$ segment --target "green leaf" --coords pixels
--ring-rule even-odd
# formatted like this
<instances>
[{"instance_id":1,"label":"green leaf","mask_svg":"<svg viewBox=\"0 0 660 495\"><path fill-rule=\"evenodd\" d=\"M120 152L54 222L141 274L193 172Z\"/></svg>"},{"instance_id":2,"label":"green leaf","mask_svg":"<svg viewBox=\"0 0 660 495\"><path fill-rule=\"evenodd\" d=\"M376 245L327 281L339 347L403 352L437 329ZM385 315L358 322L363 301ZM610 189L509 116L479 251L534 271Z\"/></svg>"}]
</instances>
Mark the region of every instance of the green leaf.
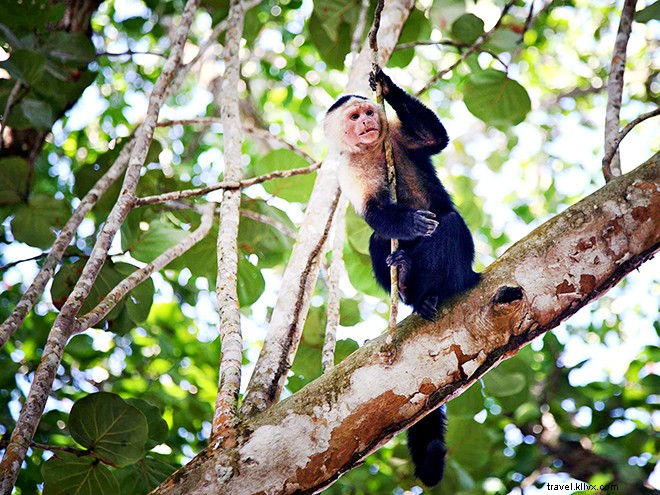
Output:
<instances>
[{"instance_id":1,"label":"green leaf","mask_svg":"<svg viewBox=\"0 0 660 495\"><path fill-rule=\"evenodd\" d=\"M8 71L12 78L21 82L28 86L34 85L40 81L44 74L45 57L41 54L32 50L22 49L16 49L11 54L10 58L4 61L0 62L0 67Z\"/></svg>"},{"instance_id":2,"label":"green leaf","mask_svg":"<svg viewBox=\"0 0 660 495\"><path fill-rule=\"evenodd\" d=\"M148 426L148 440L146 444L146 449L149 450L165 441L167 437L169 429L167 422L162 417L161 410L157 407L144 400L135 398L125 400L127 403L136 408L144 415L147 420Z\"/></svg>"},{"instance_id":3,"label":"green leaf","mask_svg":"<svg viewBox=\"0 0 660 495\"><path fill-rule=\"evenodd\" d=\"M11 222L12 233L18 241L44 249L49 248L55 240L55 234L53 230L58 229L64 225L71 214L71 210L66 202L49 196L40 194L31 197L28 204L19 206Z\"/></svg>"},{"instance_id":4,"label":"green leaf","mask_svg":"<svg viewBox=\"0 0 660 495\"><path fill-rule=\"evenodd\" d=\"M129 292L122 302L125 305L130 321L137 324L145 321L148 317L152 305L155 292L154 284L152 279L148 278ZM120 276L122 280L130 275L138 269L134 266L126 263L114 263L113 267Z\"/></svg>"},{"instance_id":5,"label":"green leaf","mask_svg":"<svg viewBox=\"0 0 660 495\"><path fill-rule=\"evenodd\" d=\"M483 46L486 49L497 53L504 52L508 52L513 50L521 44L521 34L509 28L501 28L490 35L487 41Z\"/></svg>"},{"instance_id":6,"label":"green leaf","mask_svg":"<svg viewBox=\"0 0 660 495\"><path fill-rule=\"evenodd\" d=\"M15 117L21 116L27 121L28 125L36 129L46 131L50 129L55 120L53 110L49 103L40 99L26 97L20 101L14 109L17 113ZM16 125L17 128L26 128L25 125Z\"/></svg>"},{"instance_id":7,"label":"green leaf","mask_svg":"<svg viewBox=\"0 0 660 495\"><path fill-rule=\"evenodd\" d=\"M352 205L347 209L346 216L346 232L348 241L353 249L362 254L369 255L369 241L372 234L373 230L355 211Z\"/></svg>"},{"instance_id":8,"label":"green leaf","mask_svg":"<svg viewBox=\"0 0 660 495\"><path fill-rule=\"evenodd\" d=\"M29 164L22 158L18 157L0 158L0 205L10 205L21 202L28 188Z\"/></svg>"},{"instance_id":9,"label":"green leaf","mask_svg":"<svg viewBox=\"0 0 660 495\"><path fill-rule=\"evenodd\" d=\"M487 373L483 379L485 384L486 390L488 394L497 397L506 397L514 395L524 390L526 384L526 380L525 376L519 373L503 373L496 368Z\"/></svg>"},{"instance_id":10,"label":"green leaf","mask_svg":"<svg viewBox=\"0 0 660 495\"><path fill-rule=\"evenodd\" d=\"M136 245L131 247L131 255L136 259L148 263L152 261L166 250L174 246L190 234L175 226L165 219L159 218L149 224L147 232L142 232Z\"/></svg>"},{"instance_id":11,"label":"green leaf","mask_svg":"<svg viewBox=\"0 0 660 495\"><path fill-rule=\"evenodd\" d=\"M81 65L85 65L95 59L96 55L96 51L90 38L83 33L59 31L51 31L46 39L42 53L50 58L66 64Z\"/></svg>"},{"instance_id":12,"label":"green leaf","mask_svg":"<svg viewBox=\"0 0 660 495\"><path fill-rule=\"evenodd\" d=\"M417 9L413 9L405 23L399 39L398 43L403 44L429 38L432 30L432 25L429 19L427 19L423 12ZM389 67L406 67L412 61L414 54L414 48L410 48L405 50L398 50L393 52L388 63Z\"/></svg>"},{"instance_id":13,"label":"green leaf","mask_svg":"<svg viewBox=\"0 0 660 495\"><path fill-rule=\"evenodd\" d=\"M469 111L478 118L491 125L505 127L518 124L524 120L527 114L531 109L531 102L526 90L517 82L511 79L503 72L492 69L471 74L464 87L464 101Z\"/></svg>"},{"instance_id":14,"label":"green leaf","mask_svg":"<svg viewBox=\"0 0 660 495\"><path fill-rule=\"evenodd\" d=\"M451 28L453 37L462 43L469 45L473 44L484 32L484 21L472 13L466 13L454 21Z\"/></svg>"},{"instance_id":15,"label":"green leaf","mask_svg":"<svg viewBox=\"0 0 660 495\"><path fill-rule=\"evenodd\" d=\"M151 457L147 457L136 463L114 472L119 484L119 489L118 493L122 495L143 495L150 492L175 471L175 467Z\"/></svg>"},{"instance_id":16,"label":"green leaf","mask_svg":"<svg viewBox=\"0 0 660 495\"><path fill-rule=\"evenodd\" d=\"M372 269L371 260L369 256L358 252L352 249L349 243L346 243L344 247L344 260L347 274L351 283L355 289L365 294L381 298L384 298L386 295L385 291L378 285L374 277Z\"/></svg>"},{"instance_id":17,"label":"green leaf","mask_svg":"<svg viewBox=\"0 0 660 495\"><path fill-rule=\"evenodd\" d=\"M359 308L359 301L354 299L350 299L342 298L340 302L340 325L345 326L351 326L355 325L361 321L362 319Z\"/></svg>"},{"instance_id":18,"label":"green leaf","mask_svg":"<svg viewBox=\"0 0 660 495\"><path fill-rule=\"evenodd\" d=\"M239 302L241 307L248 307L258 300L265 288L265 281L260 269L252 264L243 256L239 256L238 265L238 278L237 289Z\"/></svg>"},{"instance_id":19,"label":"green leaf","mask_svg":"<svg viewBox=\"0 0 660 495\"><path fill-rule=\"evenodd\" d=\"M72 408L69 419L68 427L72 437L83 446L91 451L104 462L117 467L123 467L133 463L145 456L145 444L148 438L148 424L147 420L142 412L129 404L117 395L105 392L99 392L87 396L77 401Z\"/></svg>"},{"instance_id":20,"label":"green leaf","mask_svg":"<svg viewBox=\"0 0 660 495\"><path fill-rule=\"evenodd\" d=\"M643 9L639 11L635 14L635 21L642 23L646 23L652 20L660 20L660 1L656 1Z\"/></svg>"},{"instance_id":21,"label":"green leaf","mask_svg":"<svg viewBox=\"0 0 660 495\"><path fill-rule=\"evenodd\" d=\"M97 460L90 456L79 457L73 454L59 452L42 465L41 471L45 484L44 495L118 495L120 488L117 480L109 468L101 464Z\"/></svg>"},{"instance_id":22,"label":"green leaf","mask_svg":"<svg viewBox=\"0 0 660 495\"><path fill-rule=\"evenodd\" d=\"M312 172L314 173L295 176L284 179L276 179L263 183L264 188L270 193L291 202L307 202L311 193L316 177L316 172ZM310 166L306 160L290 150L284 149L279 149L269 153L255 164L255 173L261 175L280 170L288 170Z\"/></svg>"},{"instance_id":23,"label":"green leaf","mask_svg":"<svg viewBox=\"0 0 660 495\"><path fill-rule=\"evenodd\" d=\"M255 220L246 216L241 216L239 227L238 243L245 254L253 254L258 257L258 267L269 268L286 262L290 254L293 244L293 239L276 227L260 221ZM253 212L281 223L295 232L296 228L285 212L264 202L243 198L241 202L241 209Z\"/></svg>"}]
</instances>

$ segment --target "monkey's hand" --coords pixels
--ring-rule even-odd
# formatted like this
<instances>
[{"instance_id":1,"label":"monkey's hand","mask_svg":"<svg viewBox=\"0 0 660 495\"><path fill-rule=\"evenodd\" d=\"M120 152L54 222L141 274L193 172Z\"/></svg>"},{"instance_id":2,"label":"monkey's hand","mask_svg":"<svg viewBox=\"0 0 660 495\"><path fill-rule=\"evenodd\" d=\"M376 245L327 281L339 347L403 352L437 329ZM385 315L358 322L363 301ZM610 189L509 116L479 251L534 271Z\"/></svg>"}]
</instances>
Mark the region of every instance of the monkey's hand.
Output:
<instances>
[{"instance_id":1,"label":"monkey's hand","mask_svg":"<svg viewBox=\"0 0 660 495\"><path fill-rule=\"evenodd\" d=\"M381 85L383 95L387 95L391 87L392 83L390 77L385 74L380 67L379 67L376 73L370 71L369 78L369 83L372 90L376 92L377 84L378 83L382 84Z\"/></svg>"},{"instance_id":2,"label":"monkey's hand","mask_svg":"<svg viewBox=\"0 0 660 495\"><path fill-rule=\"evenodd\" d=\"M417 210L413 212L412 225L412 230L415 235L427 237L432 235L435 231L439 223L435 220L436 216L433 212L425 210Z\"/></svg>"}]
</instances>

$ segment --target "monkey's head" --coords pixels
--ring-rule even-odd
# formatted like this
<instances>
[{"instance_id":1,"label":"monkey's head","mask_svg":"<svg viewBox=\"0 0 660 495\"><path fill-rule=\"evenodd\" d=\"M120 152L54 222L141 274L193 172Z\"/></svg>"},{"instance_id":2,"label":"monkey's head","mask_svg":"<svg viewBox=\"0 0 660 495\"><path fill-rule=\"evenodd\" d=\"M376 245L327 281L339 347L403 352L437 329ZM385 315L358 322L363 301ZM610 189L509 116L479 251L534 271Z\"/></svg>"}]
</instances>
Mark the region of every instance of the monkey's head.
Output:
<instances>
[{"instance_id":1,"label":"monkey's head","mask_svg":"<svg viewBox=\"0 0 660 495\"><path fill-rule=\"evenodd\" d=\"M346 95L339 98L328 110L324 119L324 130L331 146L337 143L341 149L354 153L370 149L381 144L383 139L383 133L384 119L378 106L370 100L362 96L356 95Z\"/></svg>"}]
</instances>

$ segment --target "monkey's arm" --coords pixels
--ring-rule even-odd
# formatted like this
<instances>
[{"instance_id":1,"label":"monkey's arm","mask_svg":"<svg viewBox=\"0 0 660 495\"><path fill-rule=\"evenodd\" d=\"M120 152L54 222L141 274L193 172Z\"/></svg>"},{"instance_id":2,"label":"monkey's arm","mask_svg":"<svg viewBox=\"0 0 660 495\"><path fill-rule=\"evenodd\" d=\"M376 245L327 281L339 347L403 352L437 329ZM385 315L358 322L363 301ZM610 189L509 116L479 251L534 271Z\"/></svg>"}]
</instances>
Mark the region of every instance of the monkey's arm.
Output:
<instances>
[{"instance_id":1,"label":"monkey's arm","mask_svg":"<svg viewBox=\"0 0 660 495\"><path fill-rule=\"evenodd\" d=\"M389 202L380 202L376 200L371 200L366 203L363 216L365 220L374 231L382 237L390 239L411 240L421 236L428 236L432 235L438 225L434 213L426 210L415 210L396 204Z\"/></svg>"},{"instance_id":2,"label":"monkey's arm","mask_svg":"<svg viewBox=\"0 0 660 495\"><path fill-rule=\"evenodd\" d=\"M374 87L376 79L381 82L384 98L396 112L402 126L402 131L407 138L405 143L408 147L426 152L430 155L437 154L445 148L448 142L447 131L435 113L418 100L396 85L381 69L376 75L370 75L370 82Z\"/></svg>"}]
</instances>

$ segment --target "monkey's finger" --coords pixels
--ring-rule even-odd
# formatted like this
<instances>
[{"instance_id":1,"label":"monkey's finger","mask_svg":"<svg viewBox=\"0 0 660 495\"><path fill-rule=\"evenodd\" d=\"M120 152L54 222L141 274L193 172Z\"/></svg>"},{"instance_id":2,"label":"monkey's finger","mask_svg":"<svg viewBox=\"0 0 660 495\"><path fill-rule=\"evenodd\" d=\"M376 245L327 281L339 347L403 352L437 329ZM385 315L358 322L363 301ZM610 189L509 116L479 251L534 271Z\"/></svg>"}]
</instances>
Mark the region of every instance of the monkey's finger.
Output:
<instances>
[{"instance_id":1,"label":"monkey's finger","mask_svg":"<svg viewBox=\"0 0 660 495\"><path fill-rule=\"evenodd\" d=\"M417 210L417 213L426 217L430 219L434 219L436 218L436 214L434 212L426 210Z\"/></svg>"}]
</instances>

